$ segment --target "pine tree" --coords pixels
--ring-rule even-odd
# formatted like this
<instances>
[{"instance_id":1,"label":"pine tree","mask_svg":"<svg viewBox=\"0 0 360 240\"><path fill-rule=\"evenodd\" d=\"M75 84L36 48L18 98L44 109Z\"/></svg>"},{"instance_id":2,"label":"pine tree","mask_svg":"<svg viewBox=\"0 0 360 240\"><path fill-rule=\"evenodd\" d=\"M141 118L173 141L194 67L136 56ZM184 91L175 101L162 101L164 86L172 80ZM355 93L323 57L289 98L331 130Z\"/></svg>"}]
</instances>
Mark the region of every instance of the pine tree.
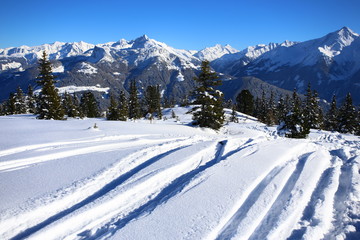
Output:
<instances>
[{"instance_id":1,"label":"pine tree","mask_svg":"<svg viewBox=\"0 0 360 240\"><path fill-rule=\"evenodd\" d=\"M129 110L128 101L124 92L122 90L120 93L120 107L119 111L120 115L119 116L119 120L124 121L126 121L128 118L129 114Z\"/></svg>"},{"instance_id":2,"label":"pine tree","mask_svg":"<svg viewBox=\"0 0 360 240\"><path fill-rule=\"evenodd\" d=\"M9 98L6 103L6 114L9 115L16 114L16 97L14 93L10 93L9 96Z\"/></svg>"},{"instance_id":3,"label":"pine tree","mask_svg":"<svg viewBox=\"0 0 360 240\"><path fill-rule=\"evenodd\" d=\"M132 119L137 119L141 118L141 109L140 107L138 95L138 91L136 85L135 80L132 80L130 83L130 87L129 106L129 118Z\"/></svg>"},{"instance_id":4,"label":"pine tree","mask_svg":"<svg viewBox=\"0 0 360 240\"><path fill-rule=\"evenodd\" d=\"M64 115L64 109L62 108L61 99L58 94L58 90L55 88L55 84L54 77L52 73L52 68L51 64L49 60L47 60L47 55L44 50L42 58L39 61L39 70L40 72L38 78L37 76L38 81L37 82L42 88L39 95L38 104L38 119L50 119L59 120L63 119Z\"/></svg>"},{"instance_id":5,"label":"pine tree","mask_svg":"<svg viewBox=\"0 0 360 240\"><path fill-rule=\"evenodd\" d=\"M199 83L199 87L194 91L196 99L195 103L200 105L200 110L196 111L198 107L193 108L193 114L194 124L198 125L201 127L208 127L217 130L221 128L223 124L224 120L224 113L222 105L223 99L223 93L213 88L215 86L221 85L221 81L218 78L217 74L211 71L209 61L203 61L201 67L201 71L199 75L195 80Z\"/></svg>"},{"instance_id":6,"label":"pine tree","mask_svg":"<svg viewBox=\"0 0 360 240\"><path fill-rule=\"evenodd\" d=\"M187 95L186 94L182 100L181 98L181 101L180 106L184 107L188 107L190 105L189 101L190 103L189 98L189 96Z\"/></svg>"},{"instance_id":7,"label":"pine tree","mask_svg":"<svg viewBox=\"0 0 360 240\"><path fill-rule=\"evenodd\" d=\"M304 118L301 106L302 103L295 89L293 92L293 98L292 98L290 110L285 117L284 121L281 122L278 127L278 131L280 135L285 135L286 137L293 138L305 138L309 133L310 129L307 128L304 123Z\"/></svg>"},{"instance_id":8,"label":"pine tree","mask_svg":"<svg viewBox=\"0 0 360 240\"><path fill-rule=\"evenodd\" d=\"M158 85L156 86L148 86L146 90L145 98L147 106L147 112L152 120L153 116L157 115L158 119L161 119L162 117L161 106L161 98L160 89Z\"/></svg>"},{"instance_id":9,"label":"pine tree","mask_svg":"<svg viewBox=\"0 0 360 240\"><path fill-rule=\"evenodd\" d=\"M236 112L237 106L234 104L231 109L232 109L231 115L230 118L230 122L238 123L239 121L237 117L237 113Z\"/></svg>"},{"instance_id":10,"label":"pine tree","mask_svg":"<svg viewBox=\"0 0 360 240\"><path fill-rule=\"evenodd\" d=\"M120 118L120 112L118 106L118 104L114 96L112 94L110 97L110 105L107 111L107 120L119 120Z\"/></svg>"},{"instance_id":11,"label":"pine tree","mask_svg":"<svg viewBox=\"0 0 360 240\"><path fill-rule=\"evenodd\" d=\"M266 123L267 113L268 106L267 105L266 95L263 89L262 93L262 97L258 100L257 112L257 115L254 117L257 117L260 122Z\"/></svg>"},{"instance_id":12,"label":"pine tree","mask_svg":"<svg viewBox=\"0 0 360 240\"><path fill-rule=\"evenodd\" d=\"M270 126L275 125L277 122L277 115L276 111L277 111L275 103L274 94L272 90L270 96L269 100L266 105L266 111L265 116L264 123Z\"/></svg>"},{"instance_id":13,"label":"pine tree","mask_svg":"<svg viewBox=\"0 0 360 240\"><path fill-rule=\"evenodd\" d=\"M326 116L325 125L325 129L331 131L337 131L339 123L338 122L338 118L339 112L337 106L336 96L334 95L333 94L332 100L329 111L327 112Z\"/></svg>"},{"instance_id":14,"label":"pine tree","mask_svg":"<svg viewBox=\"0 0 360 240\"><path fill-rule=\"evenodd\" d=\"M27 108L29 113L34 113L32 114L36 113L36 97L35 97L33 89L31 85L28 86L27 97Z\"/></svg>"},{"instance_id":15,"label":"pine tree","mask_svg":"<svg viewBox=\"0 0 360 240\"><path fill-rule=\"evenodd\" d=\"M6 115L6 113L5 102L1 102L3 103L0 103L0 116Z\"/></svg>"},{"instance_id":16,"label":"pine tree","mask_svg":"<svg viewBox=\"0 0 360 240\"><path fill-rule=\"evenodd\" d=\"M75 118L80 116L79 106L78 103L75 102L75 93L73 96L70 94L66 92L65 91L63 102L63 107L65 110L65 115L66 113L67 117L71 117Z\"/></svg>"},{"instance_id":17,"label":"pine tree","mask_svg":"<svg viewBox=\"0 0 360 240\"><path fill-rule=\"evenodd\" d=\"M173 109L172 108L171 114L171 118L173 118L173 119L177 117Z\"/></svg>"},{"instance_id":18,"label":"pine tree","mask_svg":"<svg viewBox=\"0 0 360 240\"><path fill-rule=\"evenodd\" d=\"M15 95L15 114L23 114L27 112L27 107L25 102L25 98L24 94L22 90L19 86Z\"/></svg>"},{"instance_id":19,"label":"pine tree","mask_svg":"<svg viewBox=\"0 0 360 240\"><path fill-rule=\"evenodd\" d=\"M82 113L84 117L93 118L99 117L100 115L98 104L93 93L89 91L90 92L85 92L82 96L80 102L80 108Z\"/></svg>"},{"instance_id":20,"label":"pine tree","mask_svg":"<svg viewBox=\"0 0 360 240\"><path fill-rule=\"evenodd\" d=\"M249 90L245 89L240 92L236 98L237 105L236 103L237 109L238 111L243 113L249 115L253 116L254 112L254 98L252 94L251 94Z\"/></svg>"},{"instance_id":21,"label":"pine tree","mask_svg":"<svg viewBox=\"0 0 360 240\"><path fill-rule=\"evenodd\" d=\"M304 125L306 129L314 128L315 129L321 129L323 124L323 118L322 111L319 105L319 101L317 92L316 91L312 92L310 82L308 85L307 91L305 95L306 97L304 109Z\"/></svg>"},{"instance_id":22,"label":"pine tree","mask_svg":"<svg viewBox=\"0 0 360 240\"><path fill-rule=\"evenodd\" d=\"M285 120L286 116L289 111L288 105L285 99L281 96L278 102L276 113L277 113L277 124L279 124ZM289 99L289 98L288 94L286 98Z\"/></svg>"},{"instance_id":23,"label":"pine tree","mask_svg":"<svg viewBox=\"0 0 360 240\"><path fill-rule=\"evenodd\" d=\"M339 119L338 131L342 133L348 133L355 134L357 131L358 126L357 117L357 113L354 106L352 102L352 98L350 93L348 93L342 107L341 107L339 111L339 115L338 119Z\"/></svg>"}]
</instances>

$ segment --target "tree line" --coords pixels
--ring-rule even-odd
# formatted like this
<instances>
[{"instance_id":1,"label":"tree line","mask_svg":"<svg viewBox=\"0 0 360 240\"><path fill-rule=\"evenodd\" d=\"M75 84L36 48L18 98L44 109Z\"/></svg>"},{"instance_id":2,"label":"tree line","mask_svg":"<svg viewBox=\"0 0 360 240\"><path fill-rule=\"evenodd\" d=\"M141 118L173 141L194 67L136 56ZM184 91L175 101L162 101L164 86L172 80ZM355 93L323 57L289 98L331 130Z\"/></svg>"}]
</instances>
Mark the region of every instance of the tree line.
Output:
<instances>
[{"instance_id":1,"label":"tree line","mask_svg":"<svg viewBox=\"0 0 360 240\"><path fill-rule=\"evenodd\" d=\"M255 117L260 121L268 125L278 125L278 133L287 137L294 138L303 138L307 136L311 129L319 129L360 135L360 107L357 111L353 104L351 95L349 92L342 104L339 108L334 94L328 111L324 114L323 109L320 105L320 100L317 92L312 90L309 83L305 96L301 98L295 88L291 96L287 95L276 100L273 92L270 93L270 97L266 97L266 94L263 90L262 97L254 99L249 90L244 90L239 93L236 99L236 103L233 109Z\"/></svg>"},{"instance_id":2,"label":"tree line","mask_svg":"<svg viewBox=\"0 0 360 240\"><path fill-rule=\"evenodd\" d=\"M237 122L236 111L244 113L255 117L260 121L268 125L278 125L278 134L293 138L305 138L309 133L311 128L316 129L321 129L345 133L360 134L360 128L359 124L360 114L352 103L351 95L348 94L342 106L338 109L335 95L328 112L324 115L319 103L319 98L317 92L312 90L309 83L305 97L301 98L295 89L292 96L287 96L276 99L273 91L269 94L263 91L262 96L255 99L249 90L244 90L239 93L234 104L224 103L224 94L215 87L222 84L217 74L212 70L208 61L203 61L201 67L201 71L195 79L199 86L191 93L192 98L191 102L186 95L182 101L182 105L192 104L193 124L218 130L222 127L225 121L224 107L232 107L230 121ZM19 86L16 93L11 93L8 100L0 106L0 115L29 113L36 114L39 119L47 119L62 120L68 117L100 117L101 115L98 102L92 92L84 92L79 100L75 94L65 93L61 98L55 86L56 81L52 71L51 64L45 51L39 62L39 75L36 80L42 90L36 96L32 87L28 87L27 96ZM148 86L141 99L135 82L131 80L128 95L122 90L117 98L114 94L110 94L110 104L106 111L106 120L113 120L126 121L130 119L138 119L145 117L151 120L156 119L162 119L162 107L171 107L175 105L174 100L163 99L159 85Z\"/></svg>"}]
</instances>

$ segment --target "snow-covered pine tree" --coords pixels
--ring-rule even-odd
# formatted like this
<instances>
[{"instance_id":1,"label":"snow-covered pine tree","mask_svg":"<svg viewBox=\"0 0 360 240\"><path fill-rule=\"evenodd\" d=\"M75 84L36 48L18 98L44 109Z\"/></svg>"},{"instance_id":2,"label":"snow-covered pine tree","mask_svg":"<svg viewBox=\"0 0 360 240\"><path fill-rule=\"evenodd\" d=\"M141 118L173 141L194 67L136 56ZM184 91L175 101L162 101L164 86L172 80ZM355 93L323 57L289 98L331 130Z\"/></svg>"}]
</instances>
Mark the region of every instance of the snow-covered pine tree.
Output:
<instances>
[{"instance_id":1,"label":"snow-covered pine tree","mask_svg":"<svg viewBox=\"0 0 360 240\"><path fill-rule=\"evenodd\" d=\"M339 123L338 122L338 116L339 112L337 106L336 95L333 95L331 105L330 103L330 108L326 115L325 124L325 129L329 131L337 131Z\"/></svg>"},{"instance_id":2,"label":"snow-covered pine tree","mask_svg":"<svg viewBox=\"0 0 360 240\"><path fill-rule=\"evenodd\" d=\"M25 97L23 92L20 86L18 86L15 96L15 114L23 114L27 112L27 108L25 100Z\"/></svg>"},{"instance_id":3,"label":"snow-covered pine tree","mask_svg":"<svg viewBox=\"0 0 360 240\"><path fill-rule=\"evenodd\" d=\"M145 97L146 102L147 106L147 113L151 116L151 120L155 115L159 118L157 119L161 119L162 118L161 105L161 99L160 88L157 84L157 86L148 86L146 90Z\"/></svg>"},{"instance_id":4,"label":"snow-covered pine tree","mask_svg":"<svg viewBox=\"0 0 360 240\"><path fill-rule=\"evenodd\" d=\"M198 77L194 79L199 83L199 85L194 92L196 97L195 103L201 106L193 108L193 116L194 124L198 125L201 127L206 127L211 128L217 130L221 128L223 124L225 118L222 104L223 100L223 94L220 90L216 90L212 87L221 85L221 81L218 78L217 74L211 70L209 61L203 61L201 67L201 71Z\"/></svg>"},{"instance_id":5,"label":"snow-covered pine tree","mask_svg":"<svg viewBox=\"0 0 360 240\"><path fill-rule=\"evenodd\" d=\"M254 98L250 91L246 89L245 89L241 91L236 98L236 102L237 110L245 114L253 116L254 112Z\"/></svg>"},{"instance_id":6,"label":"snow-covered pine tree","mask_svg":"<svg viewBox=\"0 0 360 240\"><path fill-rule=\"evenodd\" d=\"M52 67L50 62L47 58L46 52L44 50L42 57L39 61L39 71L40 71L37 82L42 88L39 95L38 102L38 119L47 119L62 120L64 117L64 110L61 103L61 99L59 95L58 96L58 91L55 87L55 78L52 72Z\"/></svg>"},{"instance_id":7,"label":"snow-covered pine tree","mask_svg":"<svg viewBox=\"0 0 360 240\"><path fill-rule=\"evenodd\" d=\"M110 106L108 107L106 117L107 115L107 120L119 120L120 118L120 112L118 106L118 104L114 96L112 94L110 97Z\"/></svg>"},{"instance_id":8,"label":"snow-covered pine tree","mask_svg":"<svg viewBox=\"0 0 360 240\"><path fill-rule=\"evenodd\" d=\"M255 108L257 108L257 115L254 117L257 117L260 122L266 123L267 114L268 108L268 103L266 97L265 91L263 89L261 98L259 99L257 103L259 105Z\"/></svg>"},{"instance_id":9,"label":"snow-covered pine tree","mask_svg":"<svg viewBox=\"0 0 360 240\"><path fill-rule=\"evenodd\" d=\"M36 96L34 94L33 88L30 84L28 87L26 100L27 106L27 111L30 113L36 113Z\"/></svg>"},{"instance_id":10,"label":"snow-covered pine tree","mask_svg":"<svg viewBox=\"0 0 360 240\"><path fill-rule=\"evenodd\" d=\"M9 98L6 102L5 107L6 111L5 109L7 115L11 115L16 113L16 98L15 93L11 93L9 94Z\"/></svg>"},{"instance_id":11,"label":"snow-covered pine tree","mask_svg":"<svg viewBox=\"0 0 360 240\"><path fill-rule=\"evenodd\" d=\"M94 118L99 117L100 115L98 104L93 93L89 91L84 93L83 94L80 101L80 107L83 117Z\"/></svg>"},{"instance_id":12,"label":"snow-covered pine tree","mask_svg":"<svg viewBox=\"0 0 360 240\"><path fill-rule=\"evenodd\" d=\"M6 115L6 113L5 102L1 102L3 103L0 103L0 116Z\"/></svg>"},{"instance_id":13,"label":"snow-covered pine tree","mask_svg":"<svg viewBox=\"0 0 360 240\"><path fill-rule=\"evenodd\" d=\"M119 120L124 121L126 121L128 119L129 113L128 99L127 99L125 94L124 91L121 91L120 94L120 99Z\"/></svg>"},{"instance_id":14,"label":"snow-covered pine tree","mask_svg":"<svg viewBox=\"0 0 360 240\"><path fill-rule=\"evenodd\" d=\"M237 113L236 112L237 107L236 104L233 104L232 106L232 110L230 118L230 122L238 123L239 121L237 117Z\"/></svg>"},{"instance_id":15,"label":"snow-covered pine tree","mask_svg":"<svg viewBox=\"0 0 360 240\"><path fill-rule=\"evenodd\" d=\"M338 119L339 119L338 131L342 133L348 133L355 134L357 131L358 124L357 119L357 113L354 106L352 102L352 98L350 93L348 93L344 102L342 106L339 111L339 115Z\"/></svg>"},{"instance_id":16,"label":"snow-covered pine tree","mask_svg":"<svg viewBox=\"0 0 360 240\"><path fill-rule=\"evenodd\" d=\"M130 82L130 86L129 107L129 118L132 119L137 119L141 118L141 110L139 102L138 93L135 80L133 80Z\"/></svg>"},{"instance_id":17,"label":"snow-covered pine tree","mask_svg":"<svg viewBox=\"0 0 360 240\"><path fill-rule=\"evenodd\" d=\"M277 124L279 124L285 120L286 116L289 111L288 105L286 101L282 95L279 99L277 106L276 112L277 116ZM289 102L289 97L287 94L287 98Z\"/></svg>"},{"instance_id":18,"label":"snow-covered pine tree","mask_svg":"<svg viewBox=\"0 0 360 240\"><path fill-rule=\"evenodd\" d=\"M63 102L63 106L65 110L65 115L66 113L67 117L71 117L75 118L80 116L79 106L77 102L75 102L75 95L76 94L72 95L67 92L65 92Z\"/></svg>"},{"instance_id":19,"label":"snow-covered pine tree","mask_svg":"<svg viewBox=\"0 0 360 240\"><path fill-rule=\"evenodd\" d=\"M267 105L266 112L265 116L264 123L270 126L275 125L277 122L277 111L275 103L275 98L274 93L275 92L271 91L269 100L268 101L266 105Z\"/></svg>"},{"instance_id":20,"label":"snow-covered pine tree","mask_svg":"<svg viewBox=\"0 0 360 240\"><path fill-rule=\"evenodd\" d=\"M183 99L181 99L181 101L180 106L184 107L188 107L190 105L189 96L190 95L185 95Z\"/></svg>"},{"instance_id":21,"label":"snow-covered pine tree","mask_svg":"<svg viewBox=\"0 0 360 240\"><path fill-rule=\"evenodd\" d=\"M285 119L279 124L278 128L278 132L280 135L284 135L285 137L294 138L305 138L309 133L310 129L306 128L304 125L304 118L301 105L302 103L296 91L296 89L294 89L293 93L293 97L291 103L290 111L286 114Z\"/></svg>"},{"instance_id":22,"label":"snow-covered pine tree","mask_svg":"<svg viewBox=\"0 0 360 240\"><path fill-rule=\"evenodd\" d=\"M306 96L304 110L303 109L304 121L304 127L307 129L313 128L316 129L321 129L323 124L322 125L323 121L322 111L319 105L319 100L318 95L316 91L312 91L310 83L308 85L307 91L305 95Z\"/></svg>"}]
</instances>

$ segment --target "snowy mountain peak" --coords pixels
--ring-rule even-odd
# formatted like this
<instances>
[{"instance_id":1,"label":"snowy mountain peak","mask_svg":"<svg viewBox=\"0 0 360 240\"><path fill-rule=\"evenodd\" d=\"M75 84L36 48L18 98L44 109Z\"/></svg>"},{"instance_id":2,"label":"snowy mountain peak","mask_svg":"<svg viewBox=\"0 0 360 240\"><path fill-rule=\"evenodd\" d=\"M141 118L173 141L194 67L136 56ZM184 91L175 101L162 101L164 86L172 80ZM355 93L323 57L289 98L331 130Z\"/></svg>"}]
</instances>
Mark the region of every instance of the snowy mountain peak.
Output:
<instances>
[{"instance_id":1,"label":"snowy mountain peak","mask_svg":"<svg viewBox=\"0 0 360 240\"><path fill-rule=\"evenodd\" d=\"M298 43L299 42L297 42L286 40L284 42L280 44L281 46L288 47L292 46Z\"/></svg>"},{"instance_id":2,"label":"snowy mountain peak","mask_svg":"<svg viewBox=\"0 0 360 240\"><path fill-rule=\"evenodd\" d=\"M354 41L355 39L359 38L359 34L355 33L350 29L347 27L343 27L343 28L339 30L329 34L322 38L316 40L310 41L313 46L318 46L318 50L326 57L331 59L335 56L340 55L344 47L350 46Z\"/></svg>"},{"instance_id":3,"label":"snowy mountain peak","mask_svg":"<svg viewBox=\"0 0 360 240\"><path fill-rule=\"evenodd\" d=\"M145 34L135 39L134 42L145 42L150 40L150 38L146 35Z\"/></svg>"},{"instance_id":4,"label":"snowy mountain peak","mask_svg":"<svg viewBox=\"0 0 360 240\"><path fill-rule=\"evenodd\" d=\"M212 61L219 58L223 56L223 55L236 53L240 51L232 47L228 44L224 46L220 44L216 44L215 46L206 48L197 52L197 53L193 55L201 60L205 60Z\"/></svg>"},{"instance_id":5,"label":"snowy mountain peak","mask_svg":"<svg viewBox=\"0 0 360 240\"><path fill-rule=\"evenodd\" d=\"M344 28L341 28L338 32L339 35L344 36L354 36L358 37L360 35L354 32L354 31L347 27L342 27Z\"/></svg>"}]
</instances>

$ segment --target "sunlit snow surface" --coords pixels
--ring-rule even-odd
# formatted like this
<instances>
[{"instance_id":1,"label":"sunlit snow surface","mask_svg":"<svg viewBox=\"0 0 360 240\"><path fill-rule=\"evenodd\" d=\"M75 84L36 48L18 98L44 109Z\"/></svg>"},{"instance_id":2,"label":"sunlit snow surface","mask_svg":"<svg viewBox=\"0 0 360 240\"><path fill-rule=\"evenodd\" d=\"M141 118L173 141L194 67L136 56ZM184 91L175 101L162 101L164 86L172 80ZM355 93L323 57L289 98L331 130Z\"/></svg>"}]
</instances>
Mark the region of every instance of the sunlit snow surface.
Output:
<instances>
[{"instance_id":1,"label":"sunlit snow surface","mask_svg":"<svg viewBox=\"0 0 360 240\"><path fill-rule=\"evenodd\" d=\"M189 109L173 108L177 118L172 118L171 108L164 111L165 120L126 122L93 119L58 121L37 120L32 115L0 116L0 239L211 239L359 239L360 215L360 176L359 172L360 154L360 137L313 130L308 139L297 140L278 137L274 128L265 126L239 113L239 124L230 123L217 132L190 126L191 115L185 114Z\"/></svg>"}]
</instances>

